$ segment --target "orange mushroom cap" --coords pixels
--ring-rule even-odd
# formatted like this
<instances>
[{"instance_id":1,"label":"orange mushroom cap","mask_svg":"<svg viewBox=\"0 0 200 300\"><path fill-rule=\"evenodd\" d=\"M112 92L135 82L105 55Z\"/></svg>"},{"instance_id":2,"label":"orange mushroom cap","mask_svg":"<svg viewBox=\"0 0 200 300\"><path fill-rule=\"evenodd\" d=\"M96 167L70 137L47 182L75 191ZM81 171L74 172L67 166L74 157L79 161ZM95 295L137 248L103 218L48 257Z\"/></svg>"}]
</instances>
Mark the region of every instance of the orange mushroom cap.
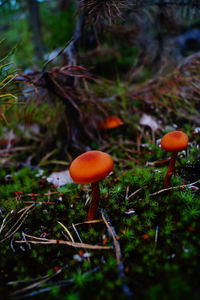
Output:
<instances>
[{"instance_id":1,"label":"orange mushroom cap","mask_svg":"<svg viewBox=\"0 0 200 300\"><path fill-rule=\"evenodd\" d=\"M84 184L93 183L98 181L104 178L112 171L114 163L112 157L108 154L100 151L92 150L94 151L89 151L82 154L75 159L71 164L69 171L73 181L79 184Z\"/></svg>"},{"instance_id":2,"label":"orange mushroom cap","mask_svg":"<svg viewBox=\"0 0 200 300\"><path fill-rule=\"evenodd\" d=\"M122 125L123 123L123 121L118 117L114 116L110 116L105 119L99 122L99 128L102 129L110 129L115 128Z\"/></svg>"},{"instance_id":3,"label":"orange mushroom cap","mask_svg":"<svg viewBox=\"0 0 200 300\"><path fill-rule=\"evenodd\" d=\"M173 131L164 135L162 139L161 140L161 147L164 149L169 152L178 152L187 148L188 142L188 137L184 132L180 131Z\"/></svg>"}]
</instances>

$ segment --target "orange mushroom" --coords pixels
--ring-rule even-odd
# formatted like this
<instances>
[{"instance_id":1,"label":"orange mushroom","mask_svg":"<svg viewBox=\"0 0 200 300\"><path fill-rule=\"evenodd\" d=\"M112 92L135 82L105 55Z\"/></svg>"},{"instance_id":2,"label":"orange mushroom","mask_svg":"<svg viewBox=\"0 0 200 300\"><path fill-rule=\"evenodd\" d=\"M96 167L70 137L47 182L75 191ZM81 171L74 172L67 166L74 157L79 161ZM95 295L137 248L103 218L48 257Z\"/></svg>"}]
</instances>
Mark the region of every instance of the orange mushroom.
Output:
<instances>
[{"instance_id":1,"label":"orange mushroom","mask_svg":"<svg viewBox=\"0 0 200 300\"><path fill-rule=\"evenodd\" d=\"M92 183L92 199L88 210L87 217L87 221L93 220L95 218L99 203L100 199L99 180L104 178L112 171L114 163L112 157L108 154L100 151L92 150L94 151L89 151L82 154L75 159L71 164L69 171L72 178L75 183L80 184L87 184Z\"/></svg>"},{"instance_id":2,"label":"orange mushroom","mask_svg":"<svg viewBox=\"0 0 200 300\"><path fill-rule=\"evenodd\" d=\"M163 136L163 137L161 140L161 147L167 151L172 153L169 165L169 167L164 180L164 188L168 188L170 185L170 180L174 172L175 168L175 164L178 152L183 150L187 148L188 144L188 137L184 132L180 131L172 131Z\"/></svg>"},{"instance_id":3,"label":"orange mushroom","mask_svg":"<svg viewBox=\"0 0 200 300\"><path fill-rule=\"evenodd\" d=\"M105 119L100 121L98 127L101 129L112 129L120 126L123 125L123 121L118 117L114 116L110 116Z\"/></svg>"}]
</instances>

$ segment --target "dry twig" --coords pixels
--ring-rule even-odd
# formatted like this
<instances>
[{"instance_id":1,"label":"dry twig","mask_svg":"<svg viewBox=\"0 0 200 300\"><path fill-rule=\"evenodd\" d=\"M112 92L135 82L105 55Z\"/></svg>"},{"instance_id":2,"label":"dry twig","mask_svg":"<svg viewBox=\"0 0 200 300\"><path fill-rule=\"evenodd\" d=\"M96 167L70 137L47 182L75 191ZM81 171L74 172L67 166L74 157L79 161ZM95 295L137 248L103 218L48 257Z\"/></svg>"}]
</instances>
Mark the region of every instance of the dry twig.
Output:
<instances>
[{"instance_id":1,"label":"dry twig","mask_svg":"<svg viewBox=\"0 0 200 300\"><path fill-rule=\"evenodd\" d=\"M200 180L198 180L194 182L189 184L183 185L181 185L173 187L162 189L158 191L151 194L149 195L151 196L155 196L164 192L176 189L182 189L196 184L200 182Z\"/></svg>"},{"instance_id":2,"label":"dry twig","mask_svg":"<svg viewBox=\"0 0 200 300\"><path fill-rule=\"evenodd\" d=\"M127 194L125 198L126 201L130 200L130 199L143 189L146 187L144 186L140 188L135 191L131 194L129 195Z\"/></svg>"},{"instance_id":3,"label":"dry twig","mask_svg":"<svg viewBox=\"0 0 200 300\"><path fill-rule=\"evenodd\" d=\"M108 250L113 248L109 246L89 245L91 244L89 244L73 242L61 240L50 239L40 238L33 236L25 234L26 237L31 239L29 240L27 240L28 243L37 244L57 244L69 246L79 248L91 249L96 250ZM17 240L16 243L26 243L26 241L25 241L21 241Z\"/></svg>"},{"instance_id":4,"label":"dry twig","mask_svg":"<svg viewBox=\"0 0 200 300\"><path fill-rule=\"evenodd\" d=\"M102 218L106 226L110 236L112 237L115 253L118 269L118 275L120 279L122 282L122 288L125 295L129 298L131 298L133 295L129 288L124 281L125 281L124 264L123 266L122 255L119 241L117 240L117 236L114 228L108 219L108 218L105 214L105 213L101 208L101 212Z\"/></svg>"},{"instance_id":5,"label":"dry twig","mask_svg":"<svg viewBox=\"0 0 200 300\"><path fill-rule=\"evenodd\" d=\"M39 286L45 282L51 279L57 275L61 273L64 268L60 269L57 272L50 276L49 275L45 276L41 279L40 278L37 282L30 284L32 285L29 285L24 288L18 290L12 293L11 292L11 296L14 296L25 292L29 290L37 287L38 286Z\"/></svg>"}]
</instances>

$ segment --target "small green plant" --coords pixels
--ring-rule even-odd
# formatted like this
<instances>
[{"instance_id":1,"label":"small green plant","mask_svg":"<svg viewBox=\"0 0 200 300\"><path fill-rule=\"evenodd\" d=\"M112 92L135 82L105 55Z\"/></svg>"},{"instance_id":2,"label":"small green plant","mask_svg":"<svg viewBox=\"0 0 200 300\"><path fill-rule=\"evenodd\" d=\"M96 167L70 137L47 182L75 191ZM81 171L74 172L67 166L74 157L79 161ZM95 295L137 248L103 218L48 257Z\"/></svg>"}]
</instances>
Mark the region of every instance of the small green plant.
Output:
<instances>
[{"instance_id":1,"label":"small green plant","mask_svg":"<svg viewBox=\"0 0 200 300\"><path fill-rule=\"evenodd\" d=\"M13 65L10 61L11 52L6 57L2 58L0 58L0 105L10 104L17 103L17 97L15 94L15 92L16 86L14 82L14 78L16 77L16 72L13 67ZM0 41L0 46L2 42L3 41Z\"/></svg>"}]
</instances>

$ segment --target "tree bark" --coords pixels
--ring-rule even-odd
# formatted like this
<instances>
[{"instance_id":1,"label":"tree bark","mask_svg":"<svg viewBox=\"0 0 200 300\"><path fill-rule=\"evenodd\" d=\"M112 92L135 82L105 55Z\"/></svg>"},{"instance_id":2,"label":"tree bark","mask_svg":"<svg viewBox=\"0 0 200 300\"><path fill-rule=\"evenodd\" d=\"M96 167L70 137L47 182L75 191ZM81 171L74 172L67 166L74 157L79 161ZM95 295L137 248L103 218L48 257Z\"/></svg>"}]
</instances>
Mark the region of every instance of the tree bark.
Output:
<instances>
[{"instance_id":1,"label":"tree bark","mask_svg":"<svg viewBox=\"0 0 200 300\"><path fill-rule=\"evenodd\" d=\"M69 7L71 3L71 0L60 0L60 2L58 4L59 9L62 11L67 11L67 10Z\"/></svg>"},{"instance_id":2,"label":"tree bark","mask_svg":"<svg viewBox=\"0 0 200 300\"><path fill-rule=\"evenodd\" d=\"M27 1L29 13L30 23L32 31L32 36L34 47L35 56L37 60L42 60L43 58L44 50L44 46L42 38L41 23L40 15L39 4L37 0L31 0Z\"/></svg>"}]
</instances>

